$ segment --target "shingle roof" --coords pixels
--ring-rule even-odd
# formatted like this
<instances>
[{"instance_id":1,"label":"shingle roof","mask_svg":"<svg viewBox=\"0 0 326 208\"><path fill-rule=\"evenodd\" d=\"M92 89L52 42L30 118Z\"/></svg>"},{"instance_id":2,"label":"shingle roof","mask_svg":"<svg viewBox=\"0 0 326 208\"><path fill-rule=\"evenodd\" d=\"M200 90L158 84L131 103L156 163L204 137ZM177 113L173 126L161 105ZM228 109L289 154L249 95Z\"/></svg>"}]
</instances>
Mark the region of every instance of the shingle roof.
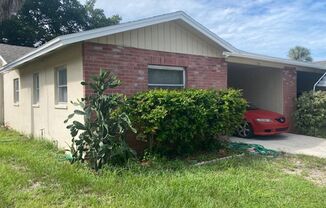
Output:
<instances>
[{"instance_id":1,"label":"shingle roof","mask_svg":"<svg viewBox=\"0 0 326 208\"><path fill-rule=\"evenodd\" d=\"M32 51L36 49L35 48L29 47L17 46L13 45L3 44L0 43L0 56L8 63L9 63L15 60Z\"/></svg>"}]
</instances>

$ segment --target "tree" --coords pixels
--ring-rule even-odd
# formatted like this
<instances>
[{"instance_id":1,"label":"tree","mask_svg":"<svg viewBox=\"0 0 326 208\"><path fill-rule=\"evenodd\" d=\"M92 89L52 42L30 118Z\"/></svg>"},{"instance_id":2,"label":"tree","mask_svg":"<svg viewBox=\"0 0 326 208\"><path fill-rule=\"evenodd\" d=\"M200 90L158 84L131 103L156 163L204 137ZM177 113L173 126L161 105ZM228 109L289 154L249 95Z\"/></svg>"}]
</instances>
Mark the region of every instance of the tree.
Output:
<instances>
[{"instance_id":1,"label":"tree","mask_svg":"<svg viewBox=\"0 0 326 208\"><path fill-rule=\"evenodd\" d=\"M84 6L87 16L87 29L92 29L106 26L114 24L118 24L121 20L121 17L117 15L113 15L112 17L108 18L105 16L104 11L103 9L95 8L95 6L96 0L87 0Z\"/></svg>"},{"instance_id":2,"label":"tree","mask_svg":"<svg viewBox=\"0 0 326 208\"><path fill-rule=\"evenodd\" d=\"M119 23L121 19L117 14L111 17L106 17L103 10L94 8L96 0L87 0L84 6L77 0L26 0L23 6L16 16L13 17L0 23L0 42L9 44L27 46L38 46L58 36L77 32L100 27L107 26Z\"/></svg>"},{"instance_id":3,"label":"tree","mask_svg":"<svg viewBox=\"0 0 326 208\"><path fill-rule=\"evenodd\" d=\"M24 0L1 0L0 3L0 22L2 22L2 21L10 18L11 16L16 14L23 4L24 2Z\"/></svg>"},{"instance_id":4,"label":"tree","mask_svg":"<svg viewBox=\"0 0 326 208\"><path fill-rule=\"evenodd\" d=\"M298 46L295 47L290 49L288 55L289 58L294 60L306 62L312 62L313 60L311 56L311 53L309 49L304 47Z\"/></svg>"}]
</instances>

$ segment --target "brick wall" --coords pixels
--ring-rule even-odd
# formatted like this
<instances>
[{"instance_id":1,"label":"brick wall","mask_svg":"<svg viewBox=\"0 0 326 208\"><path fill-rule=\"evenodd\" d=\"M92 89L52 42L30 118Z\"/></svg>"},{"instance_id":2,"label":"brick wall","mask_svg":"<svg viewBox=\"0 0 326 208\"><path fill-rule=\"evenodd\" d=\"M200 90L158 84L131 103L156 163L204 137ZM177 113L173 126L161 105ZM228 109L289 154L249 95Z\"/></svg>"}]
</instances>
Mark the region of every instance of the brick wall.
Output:
<instances>
[{"instance_id":1,"label":"brick wall","mask_svg":"<svg viewBox=\"0 0 326 208\"><path fill-rule=\"evenodd\" d=\"M110 45L85 42L83 45L83 58L84 80L89 80L90 76L98 74L101 67L111 71L122 81L122 85L118 87L113 91L117 92L121 92L127 95L131 95L137 92L147 90L147 81L148 65L156 65L177 66L184 67L186 72L186 87L193 88L201 88L205 89L212 88L218 89L227 87L227 65L223 58L216 58L193 55L174 53L163 52L148 50ZM85 88L85 94L89 94L89 89Z\"/></svg>"},{"instance_id":2,"label":"brick wall","mask_svg":"<svg viewBox=\"0 0 326 208\"><path fill-rule=\"evenodd\" d=\"M294 131L293 118L293 113L295 109L295 100L297 92L297 78L296 69L293 67L285 67L282 71L283 92L283 114L289 119L290 123L290 130Z\"/></svg>"}]
</instances>

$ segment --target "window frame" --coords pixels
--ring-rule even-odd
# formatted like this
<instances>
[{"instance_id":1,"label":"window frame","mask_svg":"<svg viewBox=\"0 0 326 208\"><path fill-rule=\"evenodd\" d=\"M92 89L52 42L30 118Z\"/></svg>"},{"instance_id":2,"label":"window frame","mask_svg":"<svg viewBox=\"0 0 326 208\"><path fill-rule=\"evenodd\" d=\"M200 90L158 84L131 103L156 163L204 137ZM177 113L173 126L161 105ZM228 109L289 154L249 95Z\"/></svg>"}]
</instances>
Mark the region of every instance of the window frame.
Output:
<instances>
[{"instance_id":1,"label":"window frame","mask_svg":"<svg viewBox=\"0 0 326 208\"><path fill-rule=\"evenodd\" d=\"M33 105L38 105L40 100L40 84L39 73L33 73L33 98L32 96L33 101ZM36 81L35 78L37 77L37 86L35 82ZM36 101L36 97L37 95L37 99ZM36 92L37 90L37 94Z\"/></svg>"},{"instance_id":2,"label":"window frame","mask_svg":"<svg viewBox=\"0 0 326 208\"><path fill-rule=\"evenodd\" d=\"M166 87L176 87L186 88L186 71L184 67L171 66L157 65L148 65L147 69L149 74L149 69L153 69L171 71L182 71L183 73L183 78L182 76L183 82L182 84L153 84L149 83L149 77L148 80L148 87L161 87L159 86Z\"/></svg>"},{"instance_id":3,"label":"window frame","mask_svg":"<svg viewBox=\"0 0 326 208\"><path fill-rule=\"evenodd\" d=\"M13 78L13 100L15 105L19 104L20 96L20 85L19 78L15 78L14 80ZM16 80L17 82L17 90L16 87Z\"/></svg>"},{"instance_id":4,"label":"window frame","mask_svg":"<svg viewBox=\"0 0 326 208\"><path fill-rule=\"evenodd\" d=\"M68 78L67 67L65 66L60 66L55 68L55 83L56 99L55 97L56 104L67 104L68 102ZM66 73L66 84L64 85L60 85L59 72L61 71L65 71ZM60 101L60 88L66 88L67 101Z\"/></svg>"}]
</instances>

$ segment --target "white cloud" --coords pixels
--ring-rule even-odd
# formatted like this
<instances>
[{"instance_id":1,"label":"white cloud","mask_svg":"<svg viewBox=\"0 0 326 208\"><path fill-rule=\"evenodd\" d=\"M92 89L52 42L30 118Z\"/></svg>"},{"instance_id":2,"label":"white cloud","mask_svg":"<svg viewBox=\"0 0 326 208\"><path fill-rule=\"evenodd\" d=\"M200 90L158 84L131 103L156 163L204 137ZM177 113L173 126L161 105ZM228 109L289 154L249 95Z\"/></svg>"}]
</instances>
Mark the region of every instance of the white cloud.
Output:
<instances>
[{"instance_id":1,"label":"white cloud","mask_svg":"<svg viewBox=\"0 0 326 208\"><path fill-rule=\"evenodd\" d=\"M313 57L317 60L326 59L326 1L319 0L300 0L296 1L276 0L179 0L140 0L136 1L128 0L97 0L97 7L104 9L107 15L119 14L123 18L123 22L180 10L183 10L199 22L236 47L247 51L285 58L289 49L297 44L311 49Z\"/></svg>"}]
</instances>

